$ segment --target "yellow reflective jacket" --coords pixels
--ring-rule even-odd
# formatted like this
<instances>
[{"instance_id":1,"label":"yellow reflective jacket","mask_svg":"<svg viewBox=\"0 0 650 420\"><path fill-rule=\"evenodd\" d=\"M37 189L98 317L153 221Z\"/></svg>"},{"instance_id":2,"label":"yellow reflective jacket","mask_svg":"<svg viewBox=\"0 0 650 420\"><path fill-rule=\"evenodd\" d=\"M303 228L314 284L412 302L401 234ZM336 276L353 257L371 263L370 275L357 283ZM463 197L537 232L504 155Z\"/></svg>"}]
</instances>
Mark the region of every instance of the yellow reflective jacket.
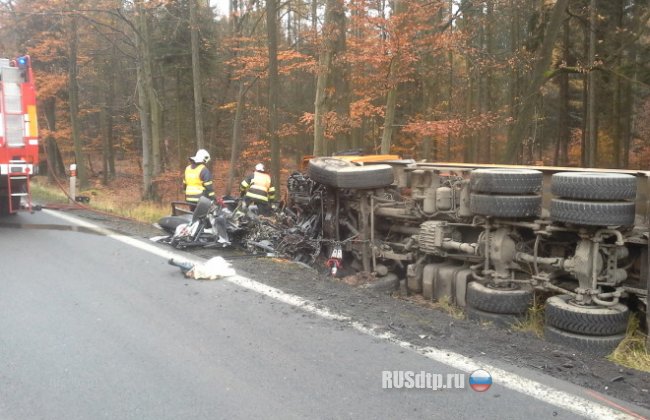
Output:
<instances>
[{"instance_id":1,"label":"yellow reflective jacket","mask_svg":"<svg viewBox=\"0 0 650 420\"><path fill-rule=\"evenodd\" d=\"M198 202L200 197L203 195L211 199L214 199L214 192L212 186L212 181L210 172L204 164L190 164L185 168L184 179L186 201L191 202Z\"/></svg>"},{"instance_id":2,"label":"yellow reflective jacket","mask_svg":"<svg viewBox=\"0 0 650 420\"><path fill-rule=\"evenodd\" d=\"M275 199L275 189L271 184L271 178L268 174L255 171L253 175L243 180L240 186L240 191L248 198L263 202L274 201Z\"/></svg>"}]
</instances>

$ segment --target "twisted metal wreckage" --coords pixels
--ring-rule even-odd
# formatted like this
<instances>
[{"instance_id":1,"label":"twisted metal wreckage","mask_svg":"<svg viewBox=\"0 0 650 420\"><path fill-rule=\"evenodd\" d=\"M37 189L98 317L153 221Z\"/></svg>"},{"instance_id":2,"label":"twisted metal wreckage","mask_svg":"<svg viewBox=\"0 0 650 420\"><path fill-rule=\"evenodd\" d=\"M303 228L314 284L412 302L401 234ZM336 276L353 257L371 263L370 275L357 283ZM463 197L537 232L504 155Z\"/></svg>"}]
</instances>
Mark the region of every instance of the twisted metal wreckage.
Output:
<instances>
[{"instance_id":1,"label":"twisted metal wreckage","mask_svg":"<svg viewBox=\"0 0 650 420\"><path fill-rule=\"evenodd\" d=\"M647 328L647 300L650 287L648 241L650 214L650 172L547 167L527 167L417 162L392 156L336 156L310 159L306 173L295 172L288 178L288 203L271 217L257 216L254 208L245 208L236 200L201 201L193 215L164 218L159 224L171 234L164 240L179 249L192 246L215 247L238 245L253 253L266 252L311 265L323 260L333 275L343 268L402 279L408 291L432 299L450 298L453 303L464 308L469 318L507 325L522 319L532 305L535 290L556 294L545 301L545 338L600 355L609 353L623 339L631 312L640 314L643 327Z\"/></svg>"}]
</instances>

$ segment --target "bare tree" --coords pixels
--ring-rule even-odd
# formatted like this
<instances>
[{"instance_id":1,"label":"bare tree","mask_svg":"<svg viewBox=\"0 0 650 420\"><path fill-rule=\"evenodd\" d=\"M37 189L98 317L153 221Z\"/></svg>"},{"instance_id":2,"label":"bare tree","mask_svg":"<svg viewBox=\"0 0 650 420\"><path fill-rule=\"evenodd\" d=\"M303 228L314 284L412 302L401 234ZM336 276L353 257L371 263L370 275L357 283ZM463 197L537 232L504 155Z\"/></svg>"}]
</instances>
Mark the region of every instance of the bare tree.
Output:
<instances>
[{"instance_id":1,"label":"bare tree","mask_svg":"<svg viewBox=\"0 0 650 420\"><path fill-rule=\"evenodd\" d=\"M326 0L325 19L322 32L322 40L320 45L317 80L316 85L314 123L314 137L313 154L317 156L326 154L325 133L325 117L330 110L331 106L327 91L330 81L337 44L338 33L341 29L338 24L342 21L339 15L343 15L343 4L342 0Z\"/></svg>"},{"instance_id":2,"label":"bare tree","mask_svg":"<svg viewBox=\"0 0 650 420\"><path fill-rule=\"evenodd\" d=\"M199 36L197 16L197 0L189 0L190 20L191 45L192 65L193 84L194 100L194 109L196 133L196 146L200 149L205 147L203 123L202 105L203 101L202 95L201 80L199 52Z\"/></svg>"},{"instance_id":3,"label":"bare tree","mask_svg":"<svg viewBox=\"0 0 650 420\"><path fill-rule=\"evenodd\" d=\"M79 121L79 90L77 77L78 75L78 29L77 17L74 12L70 17L70 30L69 37L70 45L69 49L68 78L69 100L71 127L78 176L81 188L88 187L88 179L85 164L85 157L83 152L83 148L80 136ZM77 1L72 7L79 7Z\"/></svg>"},{"instance_id":4,"label":"bare tree","mask_svg":"<svg viewBox=\"0 0 650 420\"><path fill-rule=\"evenodd\" d=\"M270 139L271 151L271 172L274 186L279 186L280 178L280 151L278 133L278 110L279 86L278 63L278 54L277 17L278 13L277 0L266 0L268 52L269 54L269 63L268 70L269 86L268 109L269 114L268 127Z\"/></svg>"}]
</instances>

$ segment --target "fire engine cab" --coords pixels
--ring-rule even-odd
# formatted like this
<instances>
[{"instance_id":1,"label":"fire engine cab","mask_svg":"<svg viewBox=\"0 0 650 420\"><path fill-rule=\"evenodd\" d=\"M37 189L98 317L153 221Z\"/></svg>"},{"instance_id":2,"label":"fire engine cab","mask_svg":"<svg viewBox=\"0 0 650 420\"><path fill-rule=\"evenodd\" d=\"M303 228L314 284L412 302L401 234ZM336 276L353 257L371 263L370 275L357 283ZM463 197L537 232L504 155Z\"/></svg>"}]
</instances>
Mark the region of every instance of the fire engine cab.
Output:
<instances>
[{"instance_id":1,"label":"fire engine cab","mask_svg":"<svg viewBox=\"0 0 650 420\"><path fill-rule=\"evenodd\" d=\"M0 214L13 214L23 206L31 210L30 178L38 169L38 131L34 80L29 56L25 55L14 59L0 58Z\"/></svg>"}]
</instances>

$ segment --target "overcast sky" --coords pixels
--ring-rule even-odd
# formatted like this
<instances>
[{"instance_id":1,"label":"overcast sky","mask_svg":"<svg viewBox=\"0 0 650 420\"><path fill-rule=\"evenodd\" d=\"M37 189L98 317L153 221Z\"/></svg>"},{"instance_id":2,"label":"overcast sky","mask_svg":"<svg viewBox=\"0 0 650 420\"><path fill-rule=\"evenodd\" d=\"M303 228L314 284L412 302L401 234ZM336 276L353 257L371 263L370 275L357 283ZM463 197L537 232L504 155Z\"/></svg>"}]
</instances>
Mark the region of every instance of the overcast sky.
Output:
<instances>
[{"instance_id":1,"label":"overcast sky","mask_svg":"<svg viewBox=\"0 0 650 420\"><path fill-rule=\"evenodd\" d=\"M217 12L221 15L226 15L228 12L228 6L229 0L208 0L210 1L210 5L211 7L215 7L217 8Z\"/></svg>"}]
</instances>

